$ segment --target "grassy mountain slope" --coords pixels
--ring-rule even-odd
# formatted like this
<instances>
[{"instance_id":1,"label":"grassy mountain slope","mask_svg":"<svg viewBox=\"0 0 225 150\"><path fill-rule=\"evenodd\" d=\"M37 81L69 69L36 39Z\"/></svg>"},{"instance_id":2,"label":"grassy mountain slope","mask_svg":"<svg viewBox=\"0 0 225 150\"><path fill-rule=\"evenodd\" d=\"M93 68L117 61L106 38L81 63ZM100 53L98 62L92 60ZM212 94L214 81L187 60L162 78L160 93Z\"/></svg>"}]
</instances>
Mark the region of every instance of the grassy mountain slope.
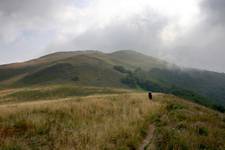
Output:
<instances>
[{"instance_id":1,"label":"grassy mountain slope","mask_svg":"<svg viewBox=\"0 0 225 150\"><path fill-rule=\"evenodd\" d=\"M165 70L159 69L156 69L152 70L147 74L156 80L161 82L161 84L166 84L175 85L179 87L185 87L185 89L191 90L204 96L210 99L215 99L217 104L221 104L225 107L225 94L224 96L225 90L225 74L207 71L191 70L173 70L163 69Z\"/></svg>"},{"instance_id":2,"label":"grassy mountain slope","mask_svg":"<svg viewBox=\"0 0 225 150\"><path fill-rule=\"evenodd\" d=\"M33 84L55 82L73 82L73 78L79 78L78 84L88 84L92 85L117 86L122 86L120 83L121 73L113 69L113 65L122 65L127 67L131 69L135 69L137 67L141 67L146 69L146 65L149 68L160 67L160 68L165 64L155 58L150 57L133 51L122 51L109 54L105 54L100 52L94 51L79 51L77 52L60 52L48 55L37 59L22 63L0 66L0 82L3 84L14 84L12 83L21 84ZM143 57L147 60L148 61L143 61ZM15 82L16 78L18 82Z\"/></svg>"},{"instance_id":3,"label":"grassy mountain slope","mask_svg":"<svg viewBox=\"0 0 225 150\"><path fill-rule=\"evenodd\" d=\"M84 55L70 53L62 53L63 56L59 58L60 53L53 54L48 56L42 57L39 59L27 62L27 63L20 66L16 69L12 66L8 65L6 70L4 67L1 71L0 79L7 81L11 78L14 78L23 74L27 74L11 84L21 85L42 84L52 83L71 82L83 84L91 82L90 84L95 85L104 85L104 82L108 83L112 87L114 83L120 85L118 78L121 74L109 68L109 64L94 57L89 57L88 54ZM112 83L110 80L110 76L113 76ZM101 77L104 72L106 76ZM107 82L106 78L108 78L110 82ZM2 83L8 83L6 82L2 81ZM99 80L100 77L103 80ZM49 60L48 62L45 60Z\"/></svg>"},{"instance_id":4,"label":"grassy mountain slope","mask_svg":"<svg viewBox=\"0 0 225 150\"><path fill-rule=\"evenodd\" d=\"M135 51L127 50L123 50L111 53L104 53L97 51L86 51L64 52L59 52L47 55L27 62L0 66L0 88L7 86L19 86L42 85L51 84L68 83L78 85L95 86L118 87L126 88L130 87L135 88L140 88L146 90L160 91L175 94L180 96L184 95L187 98L193 98L197 101L200 100L202 104L221 106L225 107L225 74L221 73L191 69L182 70L178 67L156 58L144 55ZM129 86L138 83L134 83L139 81L138 86ZM127 77L128 75L128 81L121 82Z\"/></svg>"},{"instance_id":5,"label":"grassy mountain slope","mask_svg":"<svg viewBox=\"0 0 225 150\"><path fill-rule=\"evenodd\" d=\"M225 115L220 113L171 95L156 93L153 94L153 101L149 101L146 93L141 92L108 88L84 87L79 87L68 85L49 86L30 88L9 89L0 91L0 149L21 149L25 150L32 149L62 149L69 150L74 149L78 150L121 149L125 150L142 148L144 142L144 149L158 150L183 149L181 150L203 149L210 149L224 150L225 146Z\"/></svg>"}]
</instances>

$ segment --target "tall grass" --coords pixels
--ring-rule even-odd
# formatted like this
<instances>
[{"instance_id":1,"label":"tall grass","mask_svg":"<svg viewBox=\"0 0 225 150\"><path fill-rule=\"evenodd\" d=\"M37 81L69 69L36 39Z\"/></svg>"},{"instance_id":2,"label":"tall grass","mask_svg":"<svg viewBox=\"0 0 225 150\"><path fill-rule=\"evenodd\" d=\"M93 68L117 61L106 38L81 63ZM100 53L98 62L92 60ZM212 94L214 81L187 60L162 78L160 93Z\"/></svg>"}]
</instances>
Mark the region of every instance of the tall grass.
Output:
<instances>
[{"instance_id":1,"label":"tall grass","mask_svg":"<svg viewBox=\"0 0 225 150\"><path fill-rule=\"evenodd\" d=\"M56 86L39 87L33 88L13 89L7 90L9 91L7 94L7 91L4 95L2 94L4 91L1 93L3 96L0 95L0 103L4 103L9 102L13 103L16 102L33 101L42 100L48 100L52 99L54 100L68 97L75 96L85 96L97 94L114 94L125 93L128 91L126 90L117 89L107 88L85 87L80 86L64 85L54 85Z\"/></svg>"},{"instance_id":2,"label":"tall grass","mask_svg":"<svg viewBox=\"0 0 225 150\"><path fill-rule=\"evenodd\" d=\"M220 150L225 150L225 115L223 114L199 105L189 102L183 100L177 97L168 95L161 95L159 98L161 104L164 106L158 114L152 120L156 127L155 135L154 138L154 142L158 150Z\"/></svg>"},{"instance_id":3,"label":"tall grass","mask_svg":"<svg viewBox=\"0 0 225 150\"><path fill-rule=\"evenodd\" d=\"M168 150L225 150L225 115L200 105L192 103L171 95L161 94L153 94L153 101L149 101L146 93L132 93L131 91L88 87L79 87L58 86L52 87L1 91L0 104L0 150L22 150L35 149L46 150L50 149L63 150L103 150L101 149L123 150L138 149L145 138L149 134L148 125L154 126L153 135L145 149ZM6 98L10 98L12 103L5 103ZM32 91L39 91L40 93L32 93ZM36 99L35 95L39 96Z\"/></svg>"},{"instance_id":4,"label":"tall grass","mask_svg":"<svg viewBox=\"0 0 225 150\"><path fill-rule=\"evenodd\" d=\"M74 149L78 150L91 149L136 149L145 135L145 130L149 123L149 118L159 111L160 107L159 103L149 102L148 98L141 94L122 94L115 96L95 96L72 98L69 100L57 102L40 102L36 104L31 103L26 105L19 105L12 107L2 106L0 113L0 149L67 149L69 150Z\"/></svg>"}]
</instances>

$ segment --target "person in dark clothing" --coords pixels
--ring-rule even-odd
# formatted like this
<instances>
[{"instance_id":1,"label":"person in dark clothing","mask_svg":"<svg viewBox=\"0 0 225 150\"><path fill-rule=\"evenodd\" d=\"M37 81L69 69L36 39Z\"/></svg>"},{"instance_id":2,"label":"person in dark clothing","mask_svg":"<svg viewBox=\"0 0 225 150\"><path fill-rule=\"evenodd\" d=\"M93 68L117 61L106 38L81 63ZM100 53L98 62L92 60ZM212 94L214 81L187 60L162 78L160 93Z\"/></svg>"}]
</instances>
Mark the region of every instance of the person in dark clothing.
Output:
<instances>
[{"instance_id":1,"label":"person in dark clothing","mask_svg":"<svg viewBox=\"0 0 225 150\"><path fill-rule=\"evenodd\" d=\"M149 90L148 95L149 99L152 100L152 92L150 91Z\"/></svg>"}]
</instances>

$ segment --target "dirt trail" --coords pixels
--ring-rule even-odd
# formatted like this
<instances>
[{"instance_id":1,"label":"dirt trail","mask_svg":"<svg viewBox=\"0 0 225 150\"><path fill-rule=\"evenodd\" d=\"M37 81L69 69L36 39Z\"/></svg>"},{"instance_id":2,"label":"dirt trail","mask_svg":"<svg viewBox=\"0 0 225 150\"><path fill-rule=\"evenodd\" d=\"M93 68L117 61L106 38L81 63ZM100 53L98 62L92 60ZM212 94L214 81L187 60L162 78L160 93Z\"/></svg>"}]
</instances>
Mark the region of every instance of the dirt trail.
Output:
<instances>
[{"instance_id":1,"label":"dirt trail","mask_svg":"<svg viewBox=\"0 0 225 150\"><path fill-rule=\"evenodd\" d=\"M155 129L154 125L150 124L148 128L147 136L145 138L142 142L143 143L139 146L138 150L154 150L155 149L153 144L152 141Z\"/></svg>"}]
</instances>

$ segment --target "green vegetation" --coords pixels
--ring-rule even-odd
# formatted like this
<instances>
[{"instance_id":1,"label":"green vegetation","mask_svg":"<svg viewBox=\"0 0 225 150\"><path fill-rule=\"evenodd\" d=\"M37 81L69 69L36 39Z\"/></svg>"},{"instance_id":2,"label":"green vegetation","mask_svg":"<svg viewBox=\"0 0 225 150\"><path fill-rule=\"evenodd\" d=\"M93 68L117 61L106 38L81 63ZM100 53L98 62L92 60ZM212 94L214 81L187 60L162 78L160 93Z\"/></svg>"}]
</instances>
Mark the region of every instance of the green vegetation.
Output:
<instances>
[{"instance_id":1,"label":"green vegetation","mask_svg":"<svg viewBox=\"0 0 225 150\"><path fill-rule=\"evenodd\" d=\"M3 81L14 77L20 75L29 71L29 70L33 70L36 68L34 67L24 67L20 68L0 68L0 73L1 71L0 76L0 81Z\"/></svg>"},{"instance_id":2,"label":"green vegetation","mask_svg":"<svg viewBox=\"0 0 225 150\"><path fill-rule=\"evenodd\" d=\"M156 92L160 92L172 94L178 96L192 101L208 107L212 108L221 112L225 112L225 106L217 102L215 102L209 99L209 97L198 94L198 92L194 92L193 90L189 89L184 86L180 86L180 87L175 84L169 83L160 83L163 81L156 80L155 81L154 76L149 75L149 73L145 71L140 68L139 68L133 71L127 71L127 73L125 77L121 79L121 82L132 88L140 88L144 90ZM185 83L185 79L181 79L184 80Z\"/></svg>"},{"instance_id":3,"label":"green vegetation","mask_svg":"<svg viewBox=\"0 0 225 150\"><path fill-rule=\"evenodd\" d=\"M58 99L63 98L74 96L84 96L100 94L109 94L107 93L114 94L112 93L117 94L124 93L127 91L125 90L118 90L110 88L101 88L91 87L87 87L68 85L54 85L56 86L40 87L36 88L32 88L16 90L13 92L11 92L0 97L0 103L4 103L9 102L7 103L28 101L47 100L54 100Z\"/></svg>"},{"instance_id":4,"label":"green vegetation","mask_svg":"<svg viewBox=\"0 0 225 150\"><path fill-rule=\"evenodd\" d=\"M59 63L45 68L33 73L33 74L26 76L26 78L23 78L20 82L27 84L39 84L45 82L49 83L49 82L62 79L60 80L73 79L73 81L75 76L76 78L76 71L71 64L65 63Z\"/></svg>"},{"instance_id":5,"label":"green vegetation","mask_svg":"<svg viewBox=\"0 0 225 150\"><path fill-rule=\"evenodd\" d=\"M221 105L225 107L225 74L223 73L218 73L214 72L189 69L184 70L176 69L152 69L152 70L148 72L148 76L152 79L153 79L157 81L161 84L168 85L174 85L177 87L191 91L193 91L198 94L203 96L210 100L213 104L217 105Z\"/></svg>"}]
</instances>

